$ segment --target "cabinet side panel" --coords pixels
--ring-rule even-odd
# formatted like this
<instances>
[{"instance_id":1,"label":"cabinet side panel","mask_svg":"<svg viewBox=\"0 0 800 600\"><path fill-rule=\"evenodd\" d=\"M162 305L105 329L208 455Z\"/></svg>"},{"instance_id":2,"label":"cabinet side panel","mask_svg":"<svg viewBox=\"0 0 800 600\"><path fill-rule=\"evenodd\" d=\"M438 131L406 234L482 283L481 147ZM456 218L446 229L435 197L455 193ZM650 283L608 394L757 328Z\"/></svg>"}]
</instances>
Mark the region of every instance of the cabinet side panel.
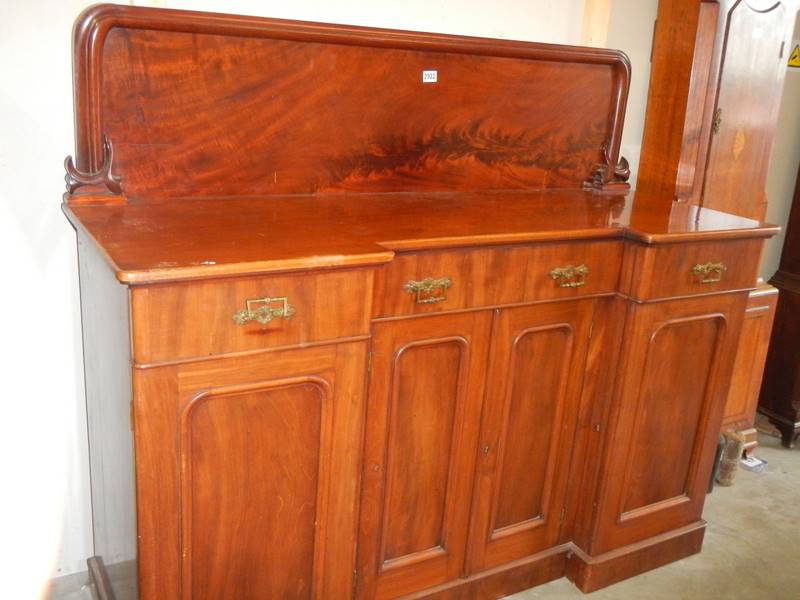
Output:
<instances>
[{"instance_id":1,"label":"cabinet side panel","mask_svg":"<svg viewBox=\"0 0 800 600\"><path fill-rule=\"evenodd\" d=\"M734 365L733 375L727 398L723 423L723 430L746 430L753 427L759 392L761 385L777 300L777 289L767 285L760 287L757 291L750 294Z\"/></svg>"},{"instance_id":2,"label":"cabinet side panel","mask_svg":"<svg viewBox=\"0 0 800 600\"><path fill-rule=\"evenodd\" d=\"M128 289L117 282L112 272L92 242L79 235L78 244L85 378L90 460L94 551L107 566L136 559L136 527L134 469L131 412L131 368Z\"/></svg>"}]
</instances>

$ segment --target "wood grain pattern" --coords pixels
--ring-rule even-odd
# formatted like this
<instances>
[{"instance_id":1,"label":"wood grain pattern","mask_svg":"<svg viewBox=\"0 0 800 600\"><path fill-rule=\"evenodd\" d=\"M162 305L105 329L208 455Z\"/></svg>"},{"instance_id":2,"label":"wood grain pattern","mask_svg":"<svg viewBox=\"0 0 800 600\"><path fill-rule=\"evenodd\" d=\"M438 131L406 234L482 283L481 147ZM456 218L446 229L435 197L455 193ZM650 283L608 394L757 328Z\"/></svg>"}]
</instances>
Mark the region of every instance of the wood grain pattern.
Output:
<instances>
[{"instance_id":1,"label":"wood grain pattern","mask_svg":"<svg viewBox=\"0 0 800 600\"><path fill-rule=\"evenodd\" d=\"M524 192L416 194L355 194L263 199L194 200L191 205L178 201L155 205L72 205L63 207L74 225L100 247L121 281L135 285L169 281L387 263L397 251L551 241L626 238L652 244L751 237L766 238L777 233L778 227L700 207L675 203L665 210L623 195L599 195L581 191L556 191L548 192Z\"/></svg>"},{"instance_id":2,"label":"wood grain pattern","mask_svg":"<svg viewBox=\"0 0 800 600\"><path fill-rule=\"evenodd\" d=\"M134 370L132 376L132 397L135 426L133 433L136 471L136 516L138 543L138 583L140 599L155 600L162 597L181 598L180 527L181 509L179 491L179 460L177 440L179 391L176 366L149 370Z\"/></svg>"},{"instance_id":3,"label":"wood grain pattern","mask_svg":"<svg viewBox=\"0 0 800 600\"><path fill-rule=\"evenodd\" d=\"M646 114L641 150L641 158L636 186L637 190L655 204L667 205L675 199L677 177L685 128L684 124L695 52L695 41L702 3L697 0L660 0L654 32Z\"/></svg>"},{"instance_id":4,"label":"wood grain pattern","mask_svg":"<svg viewBox=\"0 0 800 600\"><path fill-rule=\"evenodd\" d=\"M262 597L276 591L281 597L345 597L351 593L358 482L357 473L363 423L363 382L360 376L366 365L366 345L362 342L276 352L135 371L136 461L145 470L137 471L142 597L213 598L234 589L238 597ZM274 556L278 545L285 559L277 570L264 553Z\"/></svg>"},{"instance_id":5,"label":"wood grain pattern","mask_svg":"<svg viewBox=\"0 0 800 600\"><path fill-rule=\"evenodd\" d=\"M622 253L622 245L614 240L588 243L548 244L517 246L505 246L467 250L448 250L398 254L393 261L377 272L375 286L375 303L374 314L378 317L432 313L467 308L512 304L551 299L568 299L581 296L611 293L616 289ZM446 300L431 304L418 304L414 294L405 293L403 286L409 281L420 281L427 277L449 278L452 284L446 291ZM549 274L556 267L575 266L584 264L590 269L583 286L570 288L561 287Z\"/></svg>"},{"instance_id":6,"label":"wood grain pattern","mask_svg":"<svg viewBox=\"0 0 800 600\"><path fill-rule=\"evenodd\" d=\"M606 160L602 148L607 148L612 166L616 164L630 76L629 60L617 51L219 15L104 5L89 8L77 21L74 41L78 168L94 172L101 162L101 131L115 143L115 171L128 198L144 200L159 196L253 195L351 190L373 191L443 189L580 188ZM422 83L423 69L437 69L438 83ZM563 90L562 94L542 93L551 89Z\"/></svg>"},{"instance_id":7,"label":"wood grain pattern","mask_svg":"<svg viewBox=\"0 0 800 600\"><path fill-rule=\"evenodd\" d=\"M316 520L319 508L320 458L322 448L330 443L331 392L324 380L302 378L241 389L219 390L198 396L182 411L182 439L184 518L184 598L257 597L312 598L320 583L313 580ZM270 563L281 568L268 568Z\"/></svg>"},{"instance_id":8,"label":"wood grain pattern","mask_svg":"<svg viewBox=\"0 0 800 600\"><path fill-rule=\"evenodd\" d=\"M723 0L720 4L720 16L716 41L718 80L709 92L717 97L715 105L720 117L718 131L711 136L706 165L702 202L704 206L760 220L766 213L766 178L781 99L797 4L794 0L759 2L732 0Z\"/></svg>"},{"instance_id":9,"label":"wood grain pattern","mask_svg":"<svg viewBox=\"0 0 800 600\"><path fill-rule=\"evenodd\" d=\"M358 598L393 598L443 583L462 574L465 554L471 490L477 445L477 434L484 389L484 375L492 313L476 312L375 324L365 446L358 565L359 575Z\"/></svg>"},{"instance_id":10,"label":"wood grain pattern","mask_svg":"<svg viewBox=\"0 0 800 600\"><path fill-rule=\"evenodd\" d=\"M719 292L724 291L750 289L754 287L760 258L761 242L755 239L723 242L704 242L657 247L631 244L626 250L634 255L627 258L633 262L629 273L632 281L623 284L622 289L633 298L640 300ZM693 273L693 266L709 263L723 263L726 270L720 274L717 282L702 283L703 278Z\"/></svg>"},{"instance_id":11,"label":"wood grain pattern","mask_svg":"<svg viewBox=\"0 0 800 600\"><path fill-rule=\"evenodd\" d=\"M534 555L491 569L413 594L404 597L405 600L456 600L497 599L522 591L558 578L564 576L567 560L568 545L562 545Z\"/></svg>"},{"instance_id":12,"label":"wood grain pattern","mask_svg":"<svg viewBox=\"0 0 800 600\"><path fill-rule=\"evenodd\" d=\"M629 311L621 360L626 369L617 385L610 421L601 488L597 501L600 505L590 551L594 555L640 541L692 523L700 517L713 458L747 298L746 292L638 305Z\"/></svg>"},{"instance_id":13,"label":"wood grain pattern","mask_svg":"<svg viewBox=\"0 0 800 600\"><path fill-rule=\"evenodd\" d=\"M141 325L135 328L133 338L133 355L137 365L256 350L279 346L288 346L368 334L372 283L372 272L368 270L336 270L302 275L228 279L134 288L131 294L132 317ZM265 297L285 297L296 312L289 319L277 318L266 324L252 322L240 325L233 320L233 315L246 307L246 300Z\"/></svg>"},{"instance_id":14,"label":"wood grain pattern","mask_svg":"<svg viewBox=\"0 0 800 600\"><path fill-rule=\"evenodd\" d=\"M629 448L637 448L627 462L625 492L623 496L621 520L635 518L659 503L688 501L690 469L695 462L692 455L696 452L701 417L707 401L706 392L713 365L714 354L720 351L720 341L724 328L724 319L715 315L696 318L682 318L665 322L652 332L643 368L644 373L635 410L633 429L634 433ZM687 340L693 341L691 353L683 351ZM674 431L681 431L681 438L675 441Z\"/></svg>"},{"instance_id":15,"label":"wood grain pattern","mask_svg":"<svg viewBox=\"0 0 800 600\"><path fill-rule=\"evenodd\" d=\"M470 536L469 572L473 573L534 554L556 545L564 514L567 484L567 472L573 444L588 343L594 301L585 300L503 310L495 316L490 354L492 359L487 375L487 393L483 411L480 439L481 452L477 467Z\"/></svg>"},{"instance_id":16,"label":"wood grain pattern","mask_svg":"<svg viewBox=\"0 0 800 600\"><path fill-rule=\"evenodd\" d=\"M689 200L697 203L702 195L702 187L707 160L709 137L712 131L714 116L714 102L707 91L715 85L713 79L716 72L714 65L716 35L720 6L718 1L709 2L705 1L700 4L691 73L690 77L685 119L677 174L676 195L679 200ZM663 86L663 81L651 78L650 86ZM682 35L689 35L690 31L686 30Z\"/></svg>"},{"instance_id":17,"label":"wood grain pattern","mask_svg":"<svg viewBox=\"0 0 800 600\"><path fill-rule=\"evenodd\" d=\"M598 497L603 480L601 459L607 452L611 441L606 434L611 423L610 416L613 405L614 389L618 375L623 338L620 334L624 329L628 313L633 304L618 296L595 300L582 394L578 413L574 447L571 456L563 526L559 538L560 543L571 541L574 547L585 551L590 548L599 507Z\"/></svg>"},{"instance_id":18,"label":"wood grain pattern","mask_svg":"<svg viewBox=\"0 0 800 600\"><path fill-rule=\"evenodd\" d=\"M655 34L646 121L637 189L647 202L666 207L675 198L755 219L763 218L766 209L765 180L781 99L794 20L799 4L794 0L660 0Z\"/></svg>"},{"instance_id":19,"label":"wood grain pattern","mask_svg":"<svg viewBox=\"0 0 800 600\"><path fill-rule=\"evenodd\" d=\"M767 284L762 284L749 295L734 367L732 379L726 402L722 427L722 431L745 431L753 428L772 327L775 315L778 293L777 289ZM753 450L754 445L749 444L747 451Z\"/></svg>"},{"instance_id":20,"label":"wood grain pattern","mask_svg":"<svg viewBox=\"0 0 800 600\"><path fill-rule=\"evenodd\" d=\"M589 556L577 548L571 555L567 565L567 577L583 592L588 594L628 578L673 562L700 552L705 531L705 522L700 521L662 535L656 536L642 543L637 543L596 556Z\"/></svg>"},{"instance_id":21,"label":"wood grain pattern","mask_svg":"<svg viewBox=\"0 0 800 600\"><path fill-rule=\"evenodd\" d=\"M464 361L468 348L464 338L443 338L435 342L421 342L402 347L395 356L393 386L390 399L390 429L387 439L386 491L380 559L384 564L432 549L445 551L444 522L455 420L460 388L463 389Z\"/></svg>"}]
</instances>

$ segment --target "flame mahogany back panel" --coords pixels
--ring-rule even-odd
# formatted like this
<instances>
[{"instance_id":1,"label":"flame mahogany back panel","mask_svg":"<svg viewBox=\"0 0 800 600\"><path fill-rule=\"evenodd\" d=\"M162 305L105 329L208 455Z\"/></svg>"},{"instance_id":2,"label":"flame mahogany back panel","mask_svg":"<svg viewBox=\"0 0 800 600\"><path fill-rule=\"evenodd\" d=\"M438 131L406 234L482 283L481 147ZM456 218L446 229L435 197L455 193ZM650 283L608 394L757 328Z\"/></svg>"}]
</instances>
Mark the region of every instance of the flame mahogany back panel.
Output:
<instances>
[{"instance_id":1,"label":"flame mahogany back panel","mask_svg":"<svg viewBox=\"0 0 800 600\"><path fill-rule=\"evenodd\" d=\"M396 32L237 17L240 29L209 14L170 22L171 11L160 11L161 19L134 19L143 12L114 11L120 7L100 7L91 27L76 28L76 100L78 123L78 168L84 171L100 168L103 134L113 143L113 169L128 200L141 201L159 197L253 196L331 192L580 188L601 164L616 164L629 76L628 58L616 51ZM422 82L423 70L437 70L437 82Z\"/></svg>"}]
</instances>

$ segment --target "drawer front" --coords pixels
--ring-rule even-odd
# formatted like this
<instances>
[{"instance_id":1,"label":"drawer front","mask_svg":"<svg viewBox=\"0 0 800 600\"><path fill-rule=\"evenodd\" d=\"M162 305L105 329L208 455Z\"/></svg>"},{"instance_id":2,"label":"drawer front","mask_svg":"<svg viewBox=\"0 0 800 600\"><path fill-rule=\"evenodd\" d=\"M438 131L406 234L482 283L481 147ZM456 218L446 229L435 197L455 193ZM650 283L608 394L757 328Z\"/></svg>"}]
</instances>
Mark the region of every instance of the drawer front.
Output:
<instances>
[{"instance_id":1,"label":"drawer front","mask_svg":"<svg viewBox=\"0 0 800 600\"><path fill-rule=\"evenodd\" d=\"M182 359L292 345L369 334L373 275L373 270L345 270L339 271L191 282L132 288L131 306L134 360L138 364Z\"/></svg>"},{"instance_id":2,"label":"drawer front","mask_svg":"<svg viewBox=\"0 0 800 600\"><path fill-rule=\"evenodd\" d=\"M688 296L724 291L755 288L763 243L762 239L738 240L672 244L656 246L631 245L627 247L623 269L621 291L638 300Z\"/></svg>"},{"instance_id":3,"label":"drawer front","mask_svg":"<svg viewBox=\"0 0 800 600\"><path fill-rule=\"evenodd\" d=\"M621 241L606 241L464 249L398 254L393 261L377 272L375 287L375 317L383 317L429 313L480 307L514 304L534 301L577 297L616 291L622 254Z\"/></svg>"}]
</instances>

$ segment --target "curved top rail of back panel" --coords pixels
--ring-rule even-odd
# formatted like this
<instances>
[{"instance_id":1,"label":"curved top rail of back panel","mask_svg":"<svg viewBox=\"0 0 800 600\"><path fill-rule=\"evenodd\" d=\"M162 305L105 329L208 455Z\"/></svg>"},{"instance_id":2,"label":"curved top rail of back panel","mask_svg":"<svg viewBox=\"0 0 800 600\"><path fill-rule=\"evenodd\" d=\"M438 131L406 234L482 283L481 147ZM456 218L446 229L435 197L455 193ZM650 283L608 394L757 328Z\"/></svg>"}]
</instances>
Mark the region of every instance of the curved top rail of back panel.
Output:
<instances>
[{"instance_id":1,"label":"curved top rail of back panel","mask_svg":"<svg viewBox=\"0 0 800 600\"><path fill-rule=\"evenodd\" d=\"M619 148L630 75L629 59L619 51L115 5L89 7L77 20L74 33L74 73L77 149L70 190L77 195L84 188L123 194L131 201L184 197L251 196L323 193L567 189L625 187L626 169Z\"/></svg>"}]
</instances>

